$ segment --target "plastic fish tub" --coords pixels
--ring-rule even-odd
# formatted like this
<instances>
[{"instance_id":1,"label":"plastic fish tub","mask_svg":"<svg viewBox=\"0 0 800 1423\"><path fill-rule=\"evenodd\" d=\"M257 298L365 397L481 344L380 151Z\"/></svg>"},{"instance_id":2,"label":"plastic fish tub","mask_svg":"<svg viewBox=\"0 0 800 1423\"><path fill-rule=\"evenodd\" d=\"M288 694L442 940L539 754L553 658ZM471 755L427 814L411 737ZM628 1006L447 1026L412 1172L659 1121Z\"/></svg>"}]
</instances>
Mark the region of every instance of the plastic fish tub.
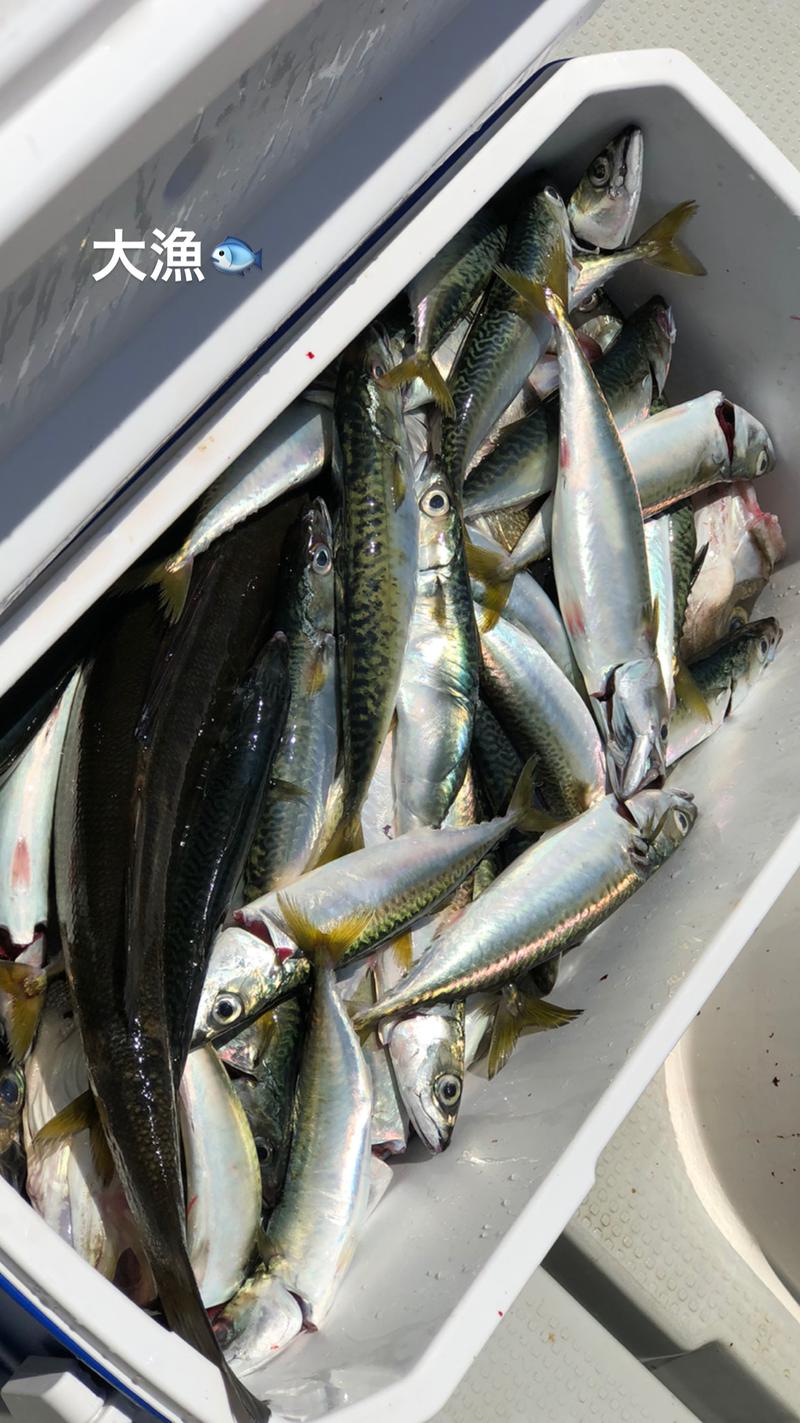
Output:
<instances>
[{"instance_id":1,"label":"plastic fish tub","mask_svg":"<svg viewBox=\"0 0 800 1423\"><path fill-rule=\"evenodd\" d=\"M558 1001L585 1009L579 1021L563 1032L524 1038L502 1075L491 1084L470 1073L453 1146L436 1160L413 1148L394 1169L393 1185L373 1217L323 1332L304 1336L264 1371L259 1384L281 1420L327 1417L342 1423L372 1423L376 1417L421 1423L440 1408L590 1187L598 1155L800 863L795 747L799 728L797 558L800 548L794 456L800 444L800 409L796 398L800 326L792 309L798 254L800 175L707 77L677 52L652 51L580 59L548 71L477 130L362 252L342 283L316 305L245 385L217 402L140 487L19 612L0 647L3 674L11 681L64 625L98 595L305 384L409 279L502 183L523 167L549 167L566 189L604 138L634 119L646 130L646 179L640 226L685 197L701 201L689 238L710 274L694 282L651 271L632 272L618 284L624 301L661 289L673 302L679 332L669 392L673 401L716 387L759 414L776 438L779 467L760 487L762 504L780 514L790 552L761 608L777 611L786 633L776 663L723 732L682 762L673 780L695 794L701 813L690 840L670 863L564 964ZM9 1188L2 1191L0 1262L9 1290L44 1316L87 1361L162 1417L222 1423L229 1415L218 1373L80 1261Z\"/></svg>"}]
</instances>

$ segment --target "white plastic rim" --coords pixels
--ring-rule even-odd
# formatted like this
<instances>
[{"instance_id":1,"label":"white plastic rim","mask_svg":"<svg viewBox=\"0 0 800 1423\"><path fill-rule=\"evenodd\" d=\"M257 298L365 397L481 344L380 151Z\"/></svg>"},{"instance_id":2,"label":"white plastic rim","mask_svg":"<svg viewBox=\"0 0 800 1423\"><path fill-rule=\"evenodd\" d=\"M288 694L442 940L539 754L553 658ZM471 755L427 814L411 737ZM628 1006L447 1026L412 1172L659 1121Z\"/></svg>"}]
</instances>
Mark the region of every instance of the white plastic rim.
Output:
<instances>
[{"instance_id":1,"label":"white plastic rim","mask_svg":"<svg viewBox=\"0 0 800 1423\"><path fill-rule=\"evenodd\" d=\"M325 1416L336 1423L374 1423L375 1417L422 1423L441 1407L591 1185L597 1156L800 863L800 824L782 746L800 732L796 671L800 628L788 569L775 581L779 615L788 631L774 667L729 726L682 764L678 782L696 793L702 814L689 842L666 868L565 963L558 1000L586 1011L570 1029L525 1039L495 1083L470 1079L453 1147L442 1158L398 1164L392 1186L373 1219L324 1331L305 1337L264 1371L261 1387L276 1400L275 1419ZM578 59L550 74L420 206L324 312L207 426L190 449L177 451L147 488L53 585L2 646L5 677L11 680L142 551L307 380L309 340L322 367L510 175L541 150L554 166L588 157L598 137L635 118L645 126L650 184L643 206L643 224L668 203L696 195L704 204L690 237L712 272L702 284L637 274L629 291L663 289L676 306L679 328L673 398L717 386L761 415L776 435L782 468L764 484L764 502L785 517L790 561L800 544L798 520L785 486L800 433L793 385L780 386L796 355L800 323L788 322L787 296L796 266L800 175L701 71L675 51L653 51ZM165 1417L217 1423L230 1417L217 1373L93 1272L7 1188L0 1224L0 1249L12 1282L82 1345L84 1358L102 1361L118 1383Z\"/></svg>"}]
</instances>

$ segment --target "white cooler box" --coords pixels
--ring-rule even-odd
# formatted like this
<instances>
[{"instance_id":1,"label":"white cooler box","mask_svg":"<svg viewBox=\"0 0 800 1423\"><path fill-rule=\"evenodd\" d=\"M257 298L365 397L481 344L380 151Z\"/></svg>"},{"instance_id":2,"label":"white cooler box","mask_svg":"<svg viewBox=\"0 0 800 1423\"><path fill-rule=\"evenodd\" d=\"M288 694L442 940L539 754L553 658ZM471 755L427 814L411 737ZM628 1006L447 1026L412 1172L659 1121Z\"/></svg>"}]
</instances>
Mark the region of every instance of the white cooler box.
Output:
<instances>
[{"instance_id":1,"label":"white cooler box","mask_svg":"<svg viewBox=\"0 0 800 1423\"><path fill-rule=\"evenodd\" d=\"M793 561L800 550L795 461L800 442L798 283L800 175L713 83L679 53L656 51L583 58L549 70L478 126L462 105L460 130L447 139L451 158L389 217L353 199L340 212L353 265L287 324L283 335L238 382L211 404L136 484L9 610L0 654L3 687L121 573L507 178L523 166L550 167L566 189L604 138L635 119L646 134L646 181L640 226L685 197L701 202L689 239L710 273L696 282L646 270L619 281L624 300L660 289L673 301L679 333L669 391L674 401L716 386L760 415L776 439L779 467L762 487L761 501L782 518L790 553L770 596L786 632L775 666L724 731L681 764L676 780L696 795L701 814L689 844L565 964L558 1000L586 1010L568 1032L524 1038L499 1080L470 1076L452 1149L437 1159L410 1151L371 1222L324 1331L303 1337L258 1378L279 1419L329 1418L330 1423L423 1422L439 1409L590 1187L599 1153L800 862L796 748L799 726L800 621ZM230 1415L217 1372L92 1271L8 1187L1 1187L0 1262L5 1287L119 1386L162 1418L223 1423ZM249 288L234 317L272 329L265 304L279 288L267 270L262 285ZM215 356L207 342L186 365L207 392L201 357ZM228 360L243 328L219 327ZM152 444L150 392L141 416ZM507 85L508 48L503 73L493 76L497 92ZM515 73L532 57L519 49ZM18 579L37 571L33 557Z\"/></svg>"}]
</instances>

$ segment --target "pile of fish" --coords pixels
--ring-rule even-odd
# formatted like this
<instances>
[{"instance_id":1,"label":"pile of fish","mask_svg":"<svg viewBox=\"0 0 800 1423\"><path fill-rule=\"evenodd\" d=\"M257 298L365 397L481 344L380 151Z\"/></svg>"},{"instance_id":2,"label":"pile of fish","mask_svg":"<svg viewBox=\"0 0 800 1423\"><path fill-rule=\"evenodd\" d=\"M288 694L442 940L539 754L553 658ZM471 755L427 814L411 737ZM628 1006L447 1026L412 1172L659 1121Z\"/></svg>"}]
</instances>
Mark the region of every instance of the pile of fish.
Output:
<instances>
[{"instance_id":1,"label":"pile of fish","mask_svg":"<svg viewBox=\"0 0 800 1423\"><path fill-rule=\"evenodd\" d=\"M597 154L567 203L548 178L520 177L477 214L319 380L230 466L189 519L0 702L0 980L5 1062L0 1080L1 1172L77 1252L221 1367L236 1418L266 1416L243 1382L305 1329L322 1327L364 1228L413 1132L433 1153L446 1149L456 1128L466 1070L477 1061L494 1077L524 1031L564 1028L579 1015L550 1002L561 959L678 852L697 819L694 799L666 779L673 763L720 728L771 663L782 632L752 609L783 550L778 520L760 509L753 482L774 466L772 441L760 421L716 389L674 406L664 397L677 326L661 296L625 313L608 293L617 272L635 261L700 278L705 270L677 238L696 206L684 201L633 240L643 176L643 134L629 127Z\"/></svg>"}]
</instances>

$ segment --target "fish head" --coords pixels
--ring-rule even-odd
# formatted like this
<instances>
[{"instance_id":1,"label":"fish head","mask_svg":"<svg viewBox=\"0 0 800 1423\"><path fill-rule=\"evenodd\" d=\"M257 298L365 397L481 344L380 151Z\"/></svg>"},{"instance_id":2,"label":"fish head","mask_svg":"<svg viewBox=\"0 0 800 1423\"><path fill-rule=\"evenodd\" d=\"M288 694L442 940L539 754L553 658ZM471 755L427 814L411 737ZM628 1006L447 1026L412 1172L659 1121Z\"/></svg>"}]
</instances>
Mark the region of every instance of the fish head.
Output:
<instances>
[{"instance_id":1,"label":"fish head","mask_svg":"<svg viewBox=\"0 0 800 1423\"><path fill-rule=\"evenodd\" d=\"M642 189L644 144L642 130L635 126L629 126L613 138L592 160L569 201L568 209L570 222L576 239L585 246L614 250L625 244L630 237L638 208Z\"/></svg>"},{"instance_id":2,"label":"fish head","mask_svg":"<svg viewBox=\"0 0 800 1423\"><path fill-rule=\"evenodd\" d=\"M655 295L638 308L632 319L639 329L651 371L654 396L663 392L670 369L673 348L677 332L672 309L663 297Z\"/></svg>"},{"instance_id":3,"label":"fish head","mask_svg":"<svg viewBox=\"0 0 800 1423\"><path fill-rule=\"evenodd\" d=\"M697 818L697 809L692 794L676 789L660 788L641 791L625 803L625 814L632 823L629 853L634 866L640 873L649 874L671 856L691 831Z\"/></svg>"},{"instance_id":4,"label":"fish head","mask_svg":"<svg viewBox=\"0 0 800 1423\"><path fill-rule=\"evenodd\" d=\"M643 786L664 776L666 768L666 750L668 734L668 703L662 675L657 657L634 660L615 669L610 679L606 699L608 724L607 747L608 770L612 788L619 798L626 800Z\"/></svg>"},{"instance_id":5,"label":"fish head","mask_svg":"<svg viewBox=\"0 0 800 1423\"><path fill-rule=\"evenodd\" d=\"M285 544L281 577L288 599L295 603L291 622L297 621L308 635L316 633L333 633L335 595L332 521L325 501L321 497L308 502L296 523L290 531Z\"/></svg>"},{"instance_id":6,"label":"fish head","mask_svg":"<svg viewBox=\"0 0 800 1423\"><path fill-rule=\"evenodd\" d=\"M742 479L749 480L768 473L774 468L776 460L774 445L768 432L762 423L742 407L723 400L722 405L729 407L726 413L732 425L732 433L728 436L731 462L730 467L730 478L735 480ZM718 408L718 419L722 419Z\"/></svg>"},{"instance_id":7,"label":"fish head","mask_svg":"<svg viewBox=\"0 0 800 1423\"><path fill-rule=\"evenodd\" d=\"M224 271L230 271L234 266L234 253L229 243L223 243L212 250L212 263L217 270Z\"/></svg>"},{"instance_id":8,"label":"fish head","mask_svg":"<svg viewBox=\"0 0 800 1423\"><path fill-rule=\"evenodd\" d=\"M773 661L782 637L782 629L775 618L769 617L750 622L738 628L731 638L733 655L732 659L731 692L728 712L733 712L745 700L750 690L760 679L764 671Z\"/></svg>"},{"instance_id":9,"label":"fish head","mask_svg":"<svg viewBox=\"0 0 800 1423\"><path fill-rule=\"evenodd\" d=\"M227 1361L235 1373L241 1377L261 1368L300 1333L304 1326L303 1310L297 1299L282 1282L262 1265L244 1284L235 1296L217 1315L214 1321L214 1332Z\"/></svg>"},{"instance_id":10,"label":"fish head","mask_svg":"<svg viewBox=\"0 0 800 1423\"><path fill-rule=\"evenodd\" d=\"M304 956L277 949L243 928L236 926L223 930L215 942L195 1021L192 1046L233 1036L272 1005L297 990L311 978L311 964Z\"/></svg>"},{"instance_id":11,"label":"fish head","mask_svg":"<svg viewBox=\"0 0 800 1423\"><path fill-rule=\"evenodd\" d=\"M464 1053L464 1004L458 1003L453 1005L435 1006L396 1021L386 1032L390 1045L391 1060L401 1098L417 1133L431 1152L440 1153L449 1145L457 1118L462 1094L465 1068Z\"/></svg>"},{"instance_id":12,"label":"fish head","mask_svg":"<svg viewBox=\"0 0 800 1423\"><path fill-rule=\"evenodd\" d=\"M418 553L418 567L420 572L449 567L455 557L458 540L461 536L461 518L457 499L439 461L424 454L417 463L414 475L415 491L420 515Z\"/></svg>"},{"instance_id":13,"label":"fish head","mask_svg":"<svg viewBox=\"0 0 800 1423\"><path fill-rule=\"evenodd\" d=\"M219 1057L230 1068L249 1077L255 1077L260 1063L275 1029L275 1016L273 1011L269 1010L218 1048Z\"/></svg>"}]
</instances>

